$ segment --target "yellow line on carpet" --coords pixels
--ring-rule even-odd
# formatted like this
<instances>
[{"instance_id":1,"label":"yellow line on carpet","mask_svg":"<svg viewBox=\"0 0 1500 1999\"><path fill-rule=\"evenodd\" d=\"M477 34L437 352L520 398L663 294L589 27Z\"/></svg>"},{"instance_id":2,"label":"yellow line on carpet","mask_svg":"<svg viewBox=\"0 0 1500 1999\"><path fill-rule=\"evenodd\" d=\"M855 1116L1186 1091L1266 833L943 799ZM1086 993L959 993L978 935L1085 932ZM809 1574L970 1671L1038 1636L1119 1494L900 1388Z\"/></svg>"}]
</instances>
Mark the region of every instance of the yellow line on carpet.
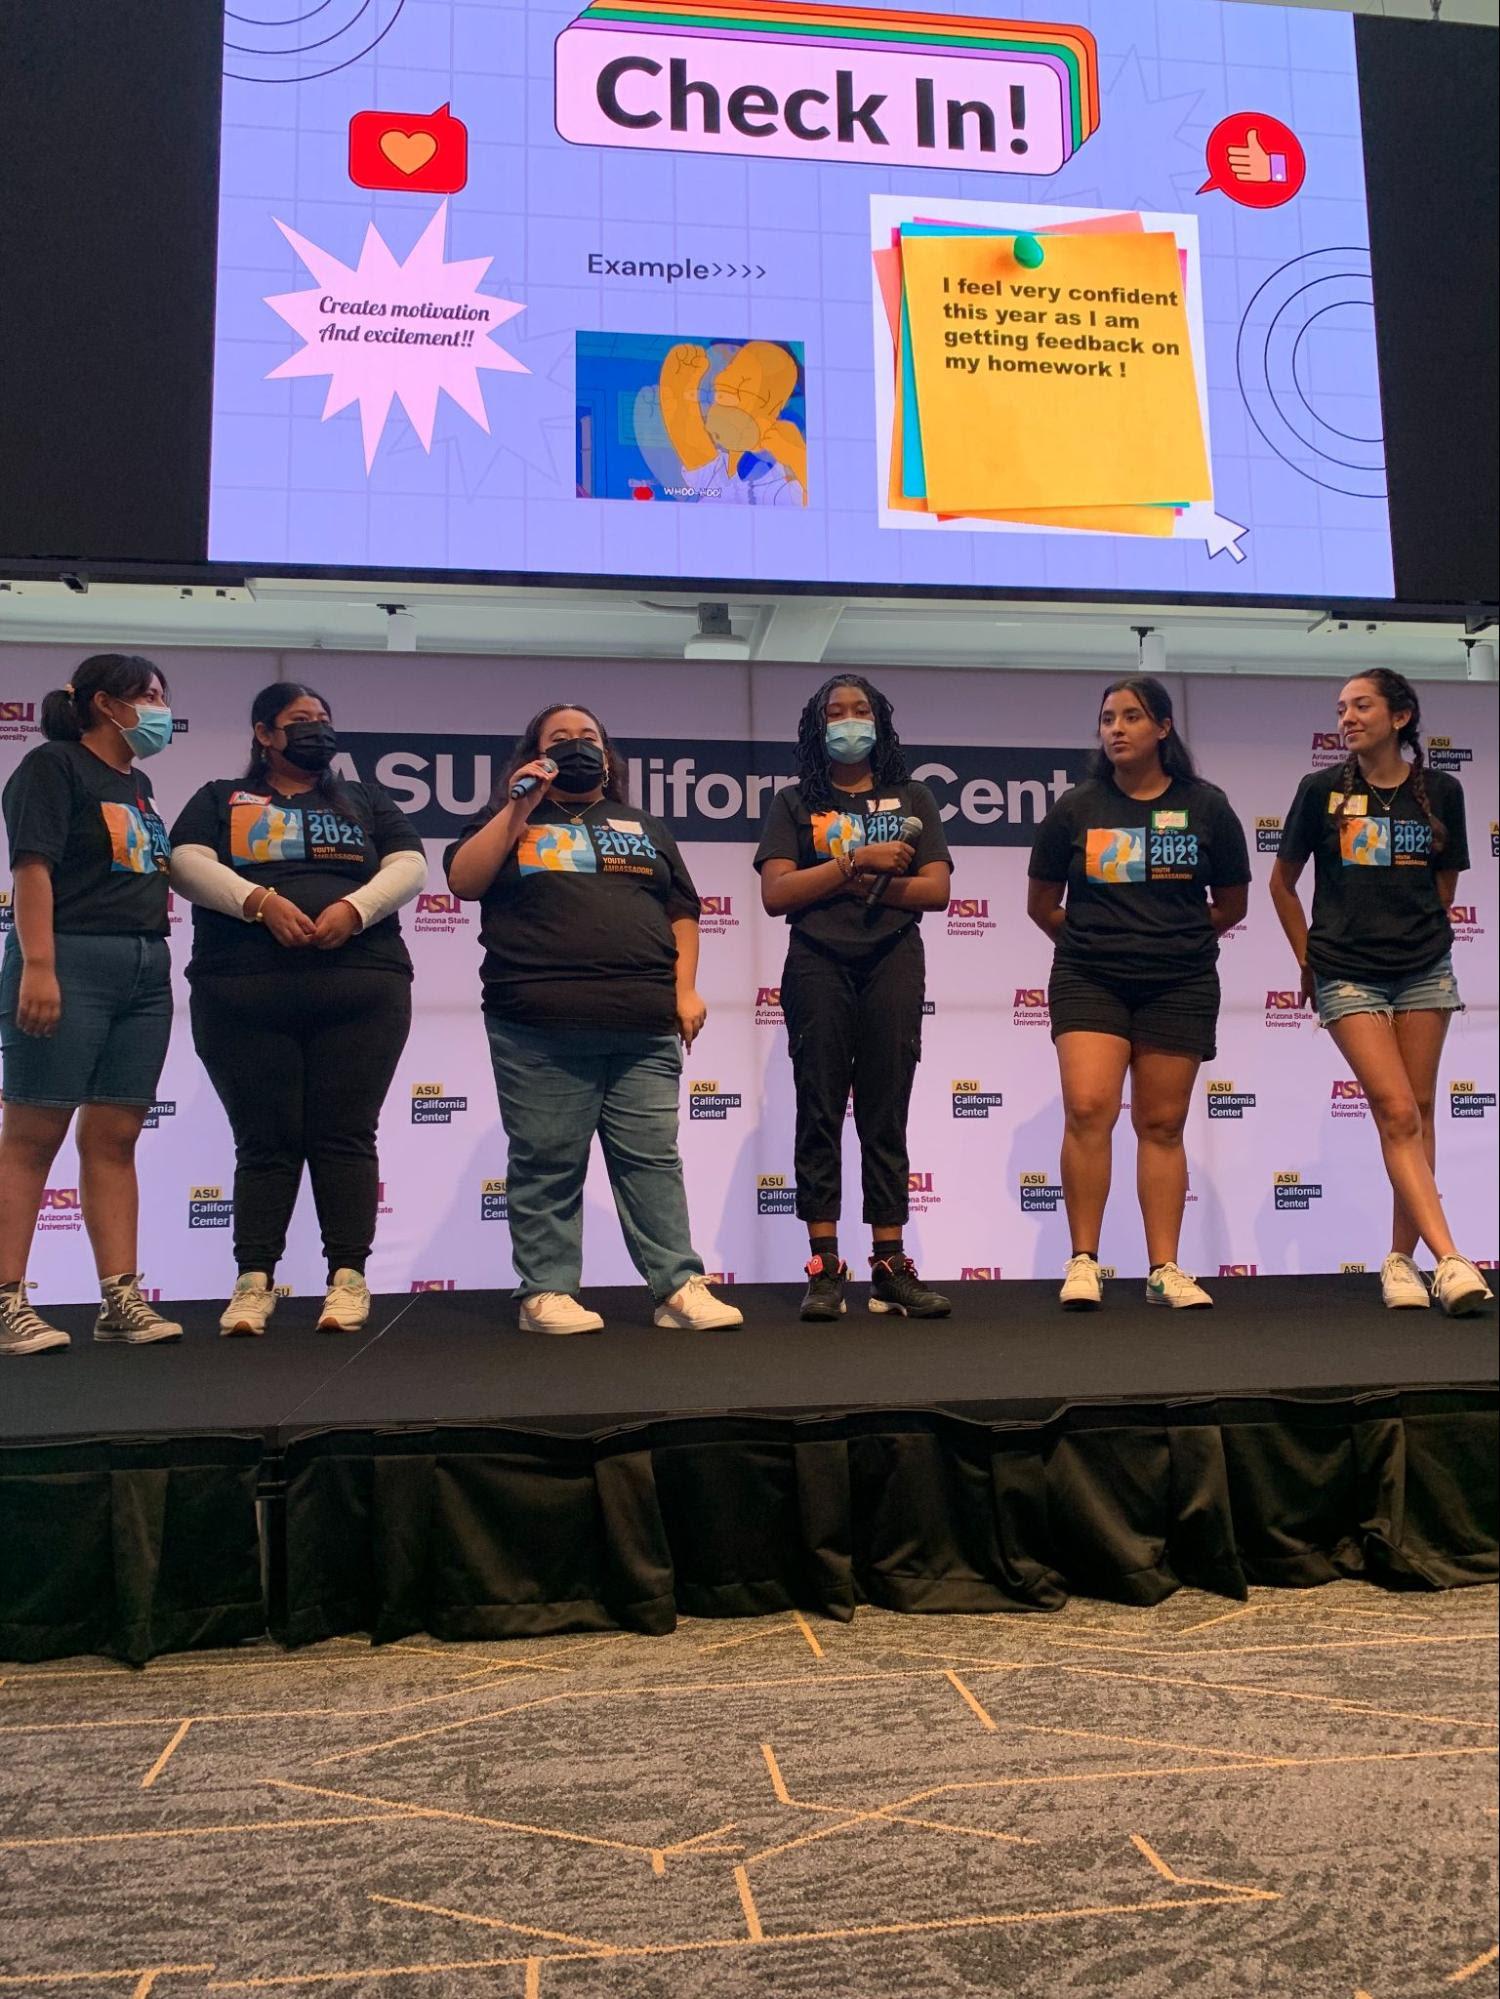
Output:
<instances>
[{"instance_id":1,"label":"yellow line on carpet","mask_svg":"<svg viewBox=\"0 0 1500 1999\"><path fill-rule=\"evenodd\" d=\"M793 1613L793 1620L800 1631L814 1657L820 1660L825 1656L824 1649L809 1624L806 1618L799 1610Z\"/></svg>"},{"instance_id":2,"label":"yellow line on carpet","mask_svg":"<svg viewBox=\"0 0 1500 1999\"><path fill-rule=\"evenodd\" d=\"M1463 1983L1483 1969L1500 1958L1500 1945L1496 1945L1450 1975L1445 1982L1452 1984Z\"/></svg>"},{"instance_id":3,"label":"yellow line on carpet","mask_svg":"<svg viewBox=\"0 0 1500 1999\"><path fill-rule=\"evenodd\" d=\"M1127 1680L1152 1686L1186 1688L1204 1692L1227 1692L1250 1696L1299 1700L1357 1714L1381 1718L1406 1720L1430 1725L1478 1728L1493 1731L1498 1727L1495 1722L1404 1710L1395 1710L1330 1695L1245 1683L1208 1681L1192 1678L1063 1664L1057 1670L1069 1674ZM1217 1753L1232 1754L1244 1752L1223 1751Z\"/></svg>"},{"instance_id":4,"label":"yellow line on carpet","mask_svg":"<svg viewBox=\"0 0 1500 1999\"><path fill-rule=\"evenodd\" d=\"M744 1865L738 1865L733 1869L735 1882L746 1921L748 1937L751 1942L763 1941L764 1933Z\"/></svg>"},{"instance_id":5,"label":"yellow line on carpet","mask_svg":"<svg viewBox=\"0 0 1500 1999\"><path fill-rule=\"evenodd\" d=\"M272 1820L239 1824L232 1823L180 1828L158 1828L94 1834L81 1834L0 1840L0 1850L24 1850L139 1841L206 1838L219 1835L270 1833L368 1823L389 1822L395 1818L418 1815L409 1807L398 1807L392 1810L356 1815Z\"/></svg>"},{"instance_id":6,"label":"yellow line on carpet","mask_svg":"<svg viewBox=\"0 0 1500 1999\"><path fill-rule=\"evenodd\" d=\"M151 1769L141 1781L142 1790L153 1787L158 1777L193 1725L192 1718L183 1720Z\"/></svg>"},{"instance_id":7,"label":"yellow line on carpet","mask_svg":"<svg viewBox=\"0 0 1500 1999\"><path fill-rule=\"evenodd\" d=\"M47 1986L119 1981L169 1975L212 1974L218 1967L210 1963L170 1963L154 1966L52 1973L0 1974L0 1988L23 1988L28 1991Z\"/></svg>"},{"instance_id":8,"label":"yellow line on carpet","mask_svg":"<svg viewBox=\"0 0 1500 1999\"><path fill-rule=\"evenodd\" d=\"M398 1898L373 1892L368 1895L369 1900L378 1904L460 1920L473 1921L520 1936L537 1938L578 1947L592 1954L613 1955L616 1947L605 1941L493 1917L480 1917L421 1901Z\"/></svg>"},{"instance_id":9,"label":"yellow line on carpet","mask_svg":"<svg viewBox=\"0 0 1500 1999\"><path fill-rule=\"evenodd\" d=\"M954 1671L950 1669L945 1672L944 1676L953 1686L987 1731L998 1732L998 1726L975 1696Z\"/></svg>"},{"instance_id":10,"label":"yellow line on carpet","mask_svg":"<svg viewBox=\"0 0 1500 1999\"><path fill-rule=\"evenodd\" d=\"M540 1976L541 1960L535 1957L526 1959L525 1978L523 1990L523 1999L539 1999L540 1989Z\"/></svg>"}]
</instances>

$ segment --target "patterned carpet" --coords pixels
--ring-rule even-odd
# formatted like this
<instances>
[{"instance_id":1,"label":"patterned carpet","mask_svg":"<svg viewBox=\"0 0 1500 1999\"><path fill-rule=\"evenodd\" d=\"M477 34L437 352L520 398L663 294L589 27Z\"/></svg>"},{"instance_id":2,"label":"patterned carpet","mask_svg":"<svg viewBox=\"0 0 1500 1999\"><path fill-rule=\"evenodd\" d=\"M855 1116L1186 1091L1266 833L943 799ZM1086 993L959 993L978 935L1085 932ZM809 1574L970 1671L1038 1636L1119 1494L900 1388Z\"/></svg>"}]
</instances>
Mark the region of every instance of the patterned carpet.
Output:
<instances>
[{"instance_id":1,"label":"patterned carpet","mask_svg":"<svg viewBox=\"0 0 1500 1999\"><path fill-rule=\"evenodd\" d=\"M616 1635L479 1646L330 1644L290 1656L268 1647L164 1660L139 1673L84 1661L11 1671L0 1682L0 1994L173 1999L210 1994L358 1995L358 1999L892 1999L1300 1995L1328 1999L1495 1995L1495 1591L1396 1597L1345 1584L1306 1593L1258 1591L1247 1608L1184 1592L1153 1611L1079 1602L1057 1616L928 1619L863 1611L851 1627L791 1618L684 1624L668 1639Z\"/></svg>"}]
</instances>

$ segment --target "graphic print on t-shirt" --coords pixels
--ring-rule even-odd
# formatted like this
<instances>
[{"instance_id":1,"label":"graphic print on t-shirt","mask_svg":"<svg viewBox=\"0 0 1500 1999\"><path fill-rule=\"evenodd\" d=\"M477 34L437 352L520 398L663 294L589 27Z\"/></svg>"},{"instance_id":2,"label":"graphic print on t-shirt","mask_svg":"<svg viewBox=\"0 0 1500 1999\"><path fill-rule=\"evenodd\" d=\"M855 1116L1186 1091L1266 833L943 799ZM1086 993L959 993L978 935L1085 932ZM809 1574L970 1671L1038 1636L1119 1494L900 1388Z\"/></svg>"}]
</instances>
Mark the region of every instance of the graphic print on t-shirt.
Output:
<instances>
[{"instance_id":1,"label":"graphic print on t-shirt","mask_svg":"<svg viewBox=\"0 0 1500 1999\"><path fill-rule=\"evenodd\" d=\"M111 849L111 872L144 875L166 871L169 851L165 830L153 814L149 816L135 806L115 801L100 801L99 809L109 836Z\"/></svg>"},{"instance_id":2,"label":"graphic print on t-shirt","mask_svg":"<svg viewBox=\"0 0 1500 1999\"><path fill-rule=\"evenodd\" d=\"M268 863L306 859L302 814L296 811L276 806L268 798L249 802L236 802L230 806L230 852L233 865L242 868Z\"/></svg>"},{"instance_id":3,"label":"graphic print on t-shirt","mask_svg":"<svg viewBox=\"0 0 1500 1999\"><path fill-rule=\"evenodd\" d=\"M596 852L587 828L577 826L530 824L524 830L515 850L521 874L548 873L592 874L598 871Z\"/></svg>"},{"instance_id":4,"label":"graphic print on t-shirt","mask_svg":"<svg viewBox=\"0 0 1500 1999\"><path fill-rule=\"evenodd\" d=\"M1340 853L1343 866L1386 867L1391 866L1391 822L1388 818L1365 817L1343 817L1339 823Z\"/></svg>"},{"instance_id":5,"label":"graphic print on t-shirt","mask_svg":"<svg viewBox=\"0 0 1500 1999\"><path fill-rule=\"evenodd\" d=\"M1152 880L1193 880L1199 859L1199 842L1197 834L1184 830L1156 830L1154 824L1148 842L1149 873ZM1153 820L1170 818L1180 820L1185 829L1187 816L1183 814L1153 814Z\"/></svg>"},{"instance_id":6,"label":"graphic print on t-shirt","mask_svg":"<svg viewBox=\"0 0 1500 1999\"><path fill-rule=\"evenodd\" d=\"M1114 884L1137 884L1146 881L1145 832L1143 828L1086 828L1085 866L1087 879Z\"/></svg>"},{"instance_id":7,"label":"graphic print on t-shirt","mask_svg":"<svg viewBox=\"0 0 1500 1999\"><path fill-rule=\"evenodd\" d=\"M868 836L864 819L846 811L813 811L810 816L814 851L822 859L837 858L849 853L866 842Z\"/></svg>"}]
</instances>

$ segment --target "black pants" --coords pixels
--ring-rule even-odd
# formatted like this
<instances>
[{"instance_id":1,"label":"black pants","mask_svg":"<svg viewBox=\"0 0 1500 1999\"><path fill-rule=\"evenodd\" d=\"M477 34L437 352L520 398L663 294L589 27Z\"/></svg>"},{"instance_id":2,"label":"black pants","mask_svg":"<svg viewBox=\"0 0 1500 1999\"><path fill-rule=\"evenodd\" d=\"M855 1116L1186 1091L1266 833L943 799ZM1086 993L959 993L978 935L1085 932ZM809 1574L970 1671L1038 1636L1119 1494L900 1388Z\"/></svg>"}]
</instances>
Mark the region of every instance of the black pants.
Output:
<instances>
[{"instance_id":1,"label":"black pants","mask_svg":"<svg viewBox=\"0 0 1500 1999\"><path fill-rule=\"evenodd\" d=\"M235 1254L239 1268L272 1272L283 1253L305 1162L310 1175L329 1268L363 1270L375 1232L379 1179L376 1138L379 1115L411 1026L411 980L398 970L308 965L283 973L198 977L192 986L191 1017L194 1046L225 1108L237 1144L234 1195Z\"/></svg>"},{"instance_id":2,"label":"black pants","mask_svg":"<svg viewBox=\"0 0 1500 1999\"><path fill-rule=\"evenodd\" d=\"M852 1086L854 1115L861 1146L865 1222L874 1225L904 1225L909 1213L909 1166L905 1131L914 1073L920 1054L926 955L915 922L882 950L858 959L837 958L793 934L782 977L781 1000L787 1024L796 1096L795 1143L796 1214L806 1221L838 1219L841 1212L841 1150L846 1110Z\"/></svg>"}]
</instances>

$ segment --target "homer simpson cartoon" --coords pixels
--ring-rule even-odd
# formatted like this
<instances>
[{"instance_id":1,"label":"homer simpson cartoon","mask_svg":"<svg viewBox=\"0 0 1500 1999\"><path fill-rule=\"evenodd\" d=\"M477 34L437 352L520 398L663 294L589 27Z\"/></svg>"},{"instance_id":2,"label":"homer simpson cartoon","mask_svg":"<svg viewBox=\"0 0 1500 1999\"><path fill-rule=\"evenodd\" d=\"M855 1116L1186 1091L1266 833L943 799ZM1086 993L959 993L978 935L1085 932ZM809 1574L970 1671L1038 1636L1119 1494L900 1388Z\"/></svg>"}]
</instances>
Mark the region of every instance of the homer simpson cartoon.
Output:
<instances>
[{"instance_id":1,"label":"homer simpson cartoon","mask_svg":"<svg viewBox=\"0 0 1500 1999\"><path fill-rule=\"evenodd\" d=\"M797 386L798 364L785 346L751 339L732 353L712 379L707 405L702 396L712 363L704 347L685 343L674 346L664 358L659 381L659 406L663 428L682 465L682 483L704 502L761 505L807 505L806 440L797 425L780 414Z\"/></svg>"}]
</instances>

